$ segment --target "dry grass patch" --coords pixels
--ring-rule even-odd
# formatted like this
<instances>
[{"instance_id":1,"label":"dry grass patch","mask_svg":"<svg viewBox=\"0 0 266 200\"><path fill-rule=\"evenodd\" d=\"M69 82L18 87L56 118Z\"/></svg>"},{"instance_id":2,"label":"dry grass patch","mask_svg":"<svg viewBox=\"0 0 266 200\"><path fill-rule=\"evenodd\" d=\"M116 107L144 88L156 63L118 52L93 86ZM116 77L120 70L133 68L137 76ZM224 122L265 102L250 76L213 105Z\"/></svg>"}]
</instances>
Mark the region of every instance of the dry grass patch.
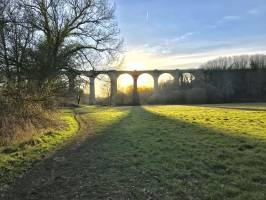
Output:
<instances>
[{"instance_id":1,"label":"dry grass patch","mask_svg":"<svg viewBox=\"0 0 266 200\"><path fill-rule=\"evenodd\" d=\"M42 160L46 157L52 152L60 147L68 139L72 137L77 134L78 128L78 124L71 110L65 109L52 114L53 113L46 113L47 120L44 120L43 114L41 124L39 120L33 121L32 119L28 124L24 126L20 124L15 124L16 128L12 128L8 131L17 130L24 134L27 129L33 128L30 133L26 133L26 135L14 134L14 138L9 138L8 142L12 141L12 144L7 145L0 147L0 191L5 190L12 181L18 176L22 174L34 164L38 161ZM35 123L38 122L39 124Z\"/></svg>"}]
</instances>

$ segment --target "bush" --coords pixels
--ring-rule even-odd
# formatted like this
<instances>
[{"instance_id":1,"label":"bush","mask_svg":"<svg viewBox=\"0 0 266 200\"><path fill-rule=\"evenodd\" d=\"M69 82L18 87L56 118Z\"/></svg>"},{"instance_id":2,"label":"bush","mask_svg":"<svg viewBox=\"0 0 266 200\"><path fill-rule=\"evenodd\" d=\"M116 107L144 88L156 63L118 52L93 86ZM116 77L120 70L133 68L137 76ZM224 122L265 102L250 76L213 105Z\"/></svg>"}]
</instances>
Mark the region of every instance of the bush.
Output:
<instances>
[{"instance_id":1,"label":"bush","mask_svg":"<svg viewBox=\"0 0 266 200\"><path fill-rule=\"evenodd\" d=\"M172 91L162 92L159 94L155 96L156 95L151 96L151 97L148 102L150 104L169 104L184 103L185 97L184 91L180 91L182 90L178 91Z\"/></svg>"},{"instance_id":2,"label":"bush","mask_svg":"<svg viewBox=\"0 0 266 200\"><path fill-rule=\"evenodd\" d=\"M224 96L222 92L223 91L221 91L217 88L211 85L206 85L207 98L207 102L205 103L224 103Z\"/></svg>"},{"instance_id":3,"label":"bush","mask_svg":"<svg viewBox=\"0 0 266 200\"><path fill-rule=\"evenodd\" d=\"M6 110L1 110L0 119L0 146L7 145L15 143L24 141L32 138L36 134L40 134L43 129L57 125L58 122L53 121L54 117L54 112L46 110L44 110L41 106L37 104L17 105L12 104L12 108L8 105L6 105Z\"/></svg>"},{"instance_id":4,"label":"bush","mask_svg":"<svg viewBox=\"0 0 266 200\"><path fill-rule=\"evenodd\" d=\"M44 103L40 101L32 101L26 98L19 98L22 97L18 94L18 96L6 95L16 93L10 89L8 92L4 91L0 91L0 146L7 145L18 142L24 141L31 138L35 134L39 133L42 129L56 124L56 122L53 122L53 114L52 109L55 105L55 102L52 98Z\"/></svg>"},{"instance_id":5,"label":"bush","mask_svg":"<svg viewBox=\"0 0 266 200\"><path fill-rule=\"evenodd\" d=\"M207 102L207 93L206 89L200 88L191 88L193 89L186 90L185 93L185 102L191 104L203 104Z\"/></svg>"}]
</instances>

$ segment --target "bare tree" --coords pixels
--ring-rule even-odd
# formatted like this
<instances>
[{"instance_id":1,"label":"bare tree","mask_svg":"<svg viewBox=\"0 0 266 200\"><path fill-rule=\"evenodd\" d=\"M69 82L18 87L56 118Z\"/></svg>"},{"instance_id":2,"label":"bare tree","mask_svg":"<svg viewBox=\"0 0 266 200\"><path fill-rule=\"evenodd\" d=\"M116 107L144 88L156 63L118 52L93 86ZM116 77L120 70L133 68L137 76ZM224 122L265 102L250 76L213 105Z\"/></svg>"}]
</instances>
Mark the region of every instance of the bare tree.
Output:
<instances>
[{"instance_id":1,"label":"bare tree","mask_svg":"<svg viewBox=\"0 0 266 200\"><path fill-rule=\"evenodd\" d=\"M94 69L99 65L108 63L116 58L120 50L122 42L119 36L119 32L114 15L115 8L109 4L107 0L1 0L0 6L0 77L7 80L5 95L17 99L30 99L30 101L47 101L55 97L58 92L58 88L62 89L62 82L58 81L62 71L74 71L77 69Z\"/></svg>"},{"instance_id":2,"label":"bare tree","mask_svg":"<svg viewBox=\"0 0 266 200\"><path fill-rule=\"evenodd\" d=\"M0 54L0 61L2 64L5 74L6 78L10 81L11 79L15 79L16 83L20 83L22 78L26 76L27 67L29 67L29 50L32 46L32 42L34 34L34 30L29 27L24 26L23 23L24 18L26 17L24 12L22 11L20 6L14 1L7 1L4 3L5 7L2 13L2 20L3 18L0 34L1 41L0 46L1 47Z\"/></svg>"},{"instance_id":3,"label":"bare tree","mask_svg":"<svg viewBox=\"0 0 266 200\"><path fill-rule=\"evenodd\" d=\"M35 60L38 66L42 66L42 78L47 73L51 74L55 74L62 69L72 69L81 68L81 66L88 66L93 69L102 61L108 61L116 56L121 45L121 41L118 37L119 33L114 17L114 8L109 6L108 1L104 0L26 0L21 3L28 14L27 17L27 21L31 27L37 30L38 36L38 40L41 41L36 50L41 54L33 54L36 55Z\"/></svg>"},{"instance_id":4,"label":"bare tree","mask_svg":"<svg viewBox=\"0 0 266 200\"><path fill-rule=\"evenodd\" d=\"M235 69L246 69L250 68L249 63L249 59L250 59L248 55L244 55L240 56L235 56L233 57L233 61L232 68Z\"/></svg>"},{"instance_id":5,"label":"bare tree","mask_svg":"<svg viewBox=\"0 0 266 200\"><path fill-rule=\"evenodd\" d=\"M253 69L265 69L266 67L266 55L254 55L250 57L250 67Z\"/></svg>"}]
</instances>

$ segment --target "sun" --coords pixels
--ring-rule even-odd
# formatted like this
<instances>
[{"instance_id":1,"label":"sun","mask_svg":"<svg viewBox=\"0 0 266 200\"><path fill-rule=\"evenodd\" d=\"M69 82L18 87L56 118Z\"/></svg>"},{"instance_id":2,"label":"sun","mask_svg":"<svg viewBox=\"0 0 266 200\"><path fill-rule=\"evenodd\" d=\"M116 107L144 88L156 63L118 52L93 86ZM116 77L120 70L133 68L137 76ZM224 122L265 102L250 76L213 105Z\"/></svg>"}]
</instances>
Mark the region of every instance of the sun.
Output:
<instances>
[{"instance_id":1,"label":"sun","mask_svg":"<svg viewBox=\"0 0 266 200\"><path fill-rule=\"evenodd\" d=\"M124 63L125 69L130 70L137 70L150 69L153 65L154 67L154 63L151 63L152 58L151 60L150 56L146 55L143 51L144 50L138 50L134 49L132 50L128 50L130 51L126 52L124 56L125 56Z\"/></svg>"}]
</instances>

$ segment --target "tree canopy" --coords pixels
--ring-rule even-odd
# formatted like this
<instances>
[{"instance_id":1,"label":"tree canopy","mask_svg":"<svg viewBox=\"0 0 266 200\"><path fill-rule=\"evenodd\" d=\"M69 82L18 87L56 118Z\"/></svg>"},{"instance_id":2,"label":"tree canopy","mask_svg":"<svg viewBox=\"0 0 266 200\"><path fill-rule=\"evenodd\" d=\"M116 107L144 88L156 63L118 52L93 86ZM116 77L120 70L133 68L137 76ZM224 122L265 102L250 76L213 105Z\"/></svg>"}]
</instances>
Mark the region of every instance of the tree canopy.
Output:
<instances>
[{"instance_id":1,"label":"tree canopy","mask_svg":"<svg viewBox=\"0 0 266 200\"><path fill-rule=\"evenodd\" d=\"M37 96L51 95L55 91L58 80L58 75L63 71L73 71L77 69L85 69L89 70L97 68L97 66L108 63L114 60L119 52L122 42L119 36L119 31L114 14L115 7L109 4L108 0L1 0L0 6L0 74L5 83L5 94L10 94L10 88L15 89L15 93L20 94L25 93L25 88L30 88L31 92L37 92ZM15 95L17 99L19 95Z\"/></svg>"}]
</instances>

